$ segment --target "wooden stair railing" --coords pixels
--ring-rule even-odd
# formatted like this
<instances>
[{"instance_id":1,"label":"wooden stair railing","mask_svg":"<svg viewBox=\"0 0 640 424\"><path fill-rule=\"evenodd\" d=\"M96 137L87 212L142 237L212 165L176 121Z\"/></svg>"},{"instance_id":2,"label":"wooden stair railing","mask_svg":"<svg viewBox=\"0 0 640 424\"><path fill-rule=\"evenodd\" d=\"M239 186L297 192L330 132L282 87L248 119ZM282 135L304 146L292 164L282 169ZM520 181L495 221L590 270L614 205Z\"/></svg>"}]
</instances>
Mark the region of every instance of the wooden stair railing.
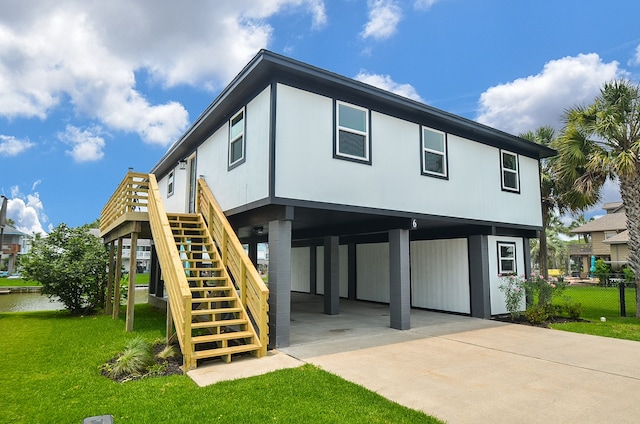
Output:
<instances>
[{"instance_id":1,"label":"wooden stair railing","mask_svg":"<svg viewBox=\"0 0 640 424\"><path fill-rule=\"evenodd\" d=\"M205 180L200 178L197 185L197 199L196 206L197 210L204 218L207 230L211 238L215 241L221 261L239 293L241 302L246 308L247 312L257 331L261 348L253 353L258 357L265 356L267 352L268 338L268 304L269 290L251 261L226 217L214 197Z\"/></svg>"},{"instance_id":2,"label":"wooden stair railing","mask_svg":"<svg viewBox=\"0 0 640 424\"><path fill-rule=\"evenodd\" d=\"M202 216L195 214L169 214L168 219L191 293L192 334L191 339L192 354L191 359L194 368L198 359L220 357L227 362L231 361L232 354L251 352L258 352L263 349L259 338L213 241Z\"/></svg>"},{"instance_id":3,"label":"wooden stair railing","mask_svg":"<svg viewBox=\"0 0 640 424\"><path fill-rule=\"evenodd\" d=\"M183 356L183 364L186 371L196 364L192 356L191 329L192 317L191 313L192 295L182 264L167 215L164 208L155 175L149 174L148 211L149 219L152 235L161 269L163 278L168 294L167 308L173 320L176 333ZM172 336L168 333L167 340Z\"/></svg>"}]
</instances>

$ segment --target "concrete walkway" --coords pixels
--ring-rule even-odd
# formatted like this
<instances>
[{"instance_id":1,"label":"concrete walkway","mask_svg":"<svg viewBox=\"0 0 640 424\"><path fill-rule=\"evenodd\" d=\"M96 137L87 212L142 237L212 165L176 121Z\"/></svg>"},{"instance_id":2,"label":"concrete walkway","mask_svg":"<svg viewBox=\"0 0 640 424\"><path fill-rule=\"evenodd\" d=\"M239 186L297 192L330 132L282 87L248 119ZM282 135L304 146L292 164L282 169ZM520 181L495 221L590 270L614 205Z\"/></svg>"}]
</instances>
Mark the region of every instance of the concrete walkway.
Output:
<instances>
[{"instance_id":1,"label":"concrete walkway","mask_svg":"<svg viewBox=\"0 0 640 424\"><path fill-rule=\"evenodd\" d=\"M263 360L273 363L257 373L304 363L311 363L380 394L391 400L434 416L451 423L637 423L640 417L640 343L437 313L412 309L412 330L402 331L389 329L388 306L341 300L341 315L329 316L321 314L322 297L297 296L292 305L291 346L272 352L268 359L248 360L243 368L245 374ZM200 385L219 379L226 364L204 367L190 373L199 373Z\"/></svg>"}]
</instances>

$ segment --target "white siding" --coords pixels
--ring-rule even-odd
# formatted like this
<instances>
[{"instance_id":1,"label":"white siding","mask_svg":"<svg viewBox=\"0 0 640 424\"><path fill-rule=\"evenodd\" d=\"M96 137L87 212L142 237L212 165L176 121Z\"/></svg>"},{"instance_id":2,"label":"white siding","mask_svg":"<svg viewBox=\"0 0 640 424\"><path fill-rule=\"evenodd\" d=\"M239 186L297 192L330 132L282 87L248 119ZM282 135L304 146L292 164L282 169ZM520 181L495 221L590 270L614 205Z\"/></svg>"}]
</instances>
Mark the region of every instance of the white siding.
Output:
<instances>
[{"instance_id":1,"label":"white siding","mask_svg":"<svg viewBox=\"0 0 640 424\"><path fill-rule=\"evenodd\" d=\"M497 243L502 242L515 243L516 249L516 267L518 275L524 275L525 271L524 252L523 238L511 237L488 236L488 243L489 269L491 306L491 315L508 313L505 304L505 298L503 292L498 288L501 282L499 276ZM525 301L523 298L522 305L522 310L525 310Z\"/></svg>"},{"instance_id":2,"label":"white siding","mask_svg":"<svg viewBox=\"0 0 640 424\"><path fill-rule=\"evenodd\" d=\"M462 239L417 241L411 242L411 278L412 306L461 313L470 313L469 265L467 239Z\"/></svg>"},{"instance_id":3,"label":"white siding","mask_svg":"<svg viewBox=\"0 0 640 424\"><path fill-rule=\"evenodd\" d=\"M167 197L167 189L168 173L165 177L158 181L159 190L164 200L164 206L167 212L185 212L187 207L187 191L188 173L187 169L181 170L177 165L174 169L174 192L172 196Z\"/></svg>"},{"instance_id":4,"label":"white siding","mask_svg":"<svg viewBox=\"0 0 640 424\"><path fill-rule=\"evenodd\" d=\"M301 247L299 248L292 248L291 253L291 283L292 291L310 293L310 247Z\"/></svg>"},{"instance_id":5,"label":"white siding","mask_svg":"<svg viewBox=\"0 0 640 424\"><path fill-rule=\"evenodd\" d=\"M348 296L348 246L342 244L339 248L339 287L340 297L347 298ZM324 294L324 246L318 246L316 255L317 274L316 272L317 277L316 290L317 294Z\"/></svg>"},{"instance_id":6,"label":"white siding","mask_svg":"<svg viewBox=\"0 0 640 424\"><path fill-rule=\"evenodd\" d=\"M536 160L519 156L520 194L501 191L500 154L499 149L449 134L448 139L449 181L421 175L420 125L376 112L371 113L372 166L333 158L333 99L284 85L278 84L278 99L277 103L275 196L344 205L350 205L472 219L528 225L541 225L541 218L538 168Z\"/></svg>"},{"instance_id":7,"label":"white siding","mask_svg":"<svg viewBox=\"0 0 640 424\"><path fill-rule=\"evenodd\" d=\"M389 243L377 243L375 244L365 244L357 245L356 249L357 275L357 291L357 299L389 303L390 300L389 265Z\"/></svg>"},{"instance_id":8,"label":"white siding","mask_svg":"<svg viewBox=\"0 0 640 424\"><path fill-rule=\"evenodd\" d=\"M228 122L223 125L198 148L197 167L197 173L204 176L221 208L226 211L268 197L269 191L268 177L269 172L270 88L268 87L246 105L246 150L245 155L246 161L228 172ZM186 179L182 188L186 191Z\"/></svg>"}]
</instances>

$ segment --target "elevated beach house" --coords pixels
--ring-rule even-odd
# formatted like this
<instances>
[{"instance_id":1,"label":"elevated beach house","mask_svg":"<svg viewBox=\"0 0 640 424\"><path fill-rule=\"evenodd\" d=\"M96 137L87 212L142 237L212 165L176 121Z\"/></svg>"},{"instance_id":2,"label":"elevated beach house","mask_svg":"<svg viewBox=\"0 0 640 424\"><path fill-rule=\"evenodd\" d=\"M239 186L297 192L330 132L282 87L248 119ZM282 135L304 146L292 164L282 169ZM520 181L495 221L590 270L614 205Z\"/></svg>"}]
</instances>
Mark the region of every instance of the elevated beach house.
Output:
<instances>
[{"instance_id":1,"label":"elevated beach house","mask_svg":"<svg viewBox=\"0 0 640 424\"><path fill-rule=\"evenodd\" d=\"M231 331L213 326L210 335L187 335L187 323L203 327L203 316L216 318L237 291L241 301L232 303L239 311L259 291L246 289L246 276L258 276L248 259L225 263L232 256L229 239L238 237L233 247L256 262L257 243L268 243L268 325L259 336L272 347L289 346L291 291L323 295L325 314L339 314L341 298L388 304L391 328L410 329L410 308L424 308L486 318L506 312L498 273L529 273L529 241L541 229L539 159L553 155L553 150L389 92L262 49L147 174L131 174L121 187L137 200L122 209L117 219L104 219L102 233L107 244L130 233L143 238L148 225L154 242L151 293L160 298L191 291L192 310L184 306L186 317L177 316L170 301L176 332L183 331L186 344L199 336L230 353L232 347L215 338ZM161 222L153 222L158 206L177 245L166 247L159 242ZM215 280L228 272L231 284L222 301L216 301ZM124 216L148 211L149 217L137 216L143 224L126 228ZM169 287L170 272L187 279L180 291ZM193 219L200 222L190 234L182 223ZM187 268L169 268L171 260ZM247 320L258 328L256 317ZM197 346L192 356L200 359Z\"/></svg>"}]
</instances>

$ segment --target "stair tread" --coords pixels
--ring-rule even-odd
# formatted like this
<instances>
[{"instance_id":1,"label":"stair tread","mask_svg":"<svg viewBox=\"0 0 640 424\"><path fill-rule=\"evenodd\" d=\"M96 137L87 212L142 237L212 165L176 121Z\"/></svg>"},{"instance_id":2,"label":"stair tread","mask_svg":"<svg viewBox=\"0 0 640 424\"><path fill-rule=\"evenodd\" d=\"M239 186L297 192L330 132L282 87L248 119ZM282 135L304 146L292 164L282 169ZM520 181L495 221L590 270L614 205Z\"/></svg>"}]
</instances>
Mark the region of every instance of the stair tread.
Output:
<instances>
[{"instance_id":1,"label":"stair tread","mask_svg":"<svg viewBox=\"0 0 640 424\"><path fill-rule=\"evenodd\" d=\"M192 315L201 315L216 314L231 313L235 313L243 311L243 307L231 307L227 308L204 309L191 310Z\"/></svg>"},{"instance_id":2,"label":"stair tread","mask_svg":"<svg viewBox=\"0 0 640 424\"><path fill-rule=\"evenodd\" d=\"M250 331L233 331L229 332L220 334L214 334L199 336L191 336L192 344L212 342L224 340L243 339L254 337L254 334Z\"/></svg>"},{"instance_id":3,"label":"stair tread","mask_svg":"<svg viewBox=\"0 0 640 424\"><path fill-rule=\"evenodd\" d=\"M189 287L192 292L213 291L220 291L229 290L232 288L229 286L210 286L206 287Z\"/></svg>"},{"instance_id":4,"label":"stair tread","mask_svg":"<svg viewBox=\"0 0 640 424\"><path fill-rule=\"evenodd\" d=\"M191 324L191 328L214 328L218 327L227 326L246 325L249 321L246 319L230 319L232 320L209 321L195 322Z\"/></svg>"},{"instance_id":5,"label":"stair tread","mask_svg":"<svg viewBox=\"0 0 640 424\"><path fill-rule=\"evenodd\" d=\"M211 358L230 354L248 352L258 350L262 347L258 344L245 344L247 345L242 345L223 348L212 349L193 352L193 356L197 359Z\"/></svg>"},{"instance_id":6,"label":"stair tread","mask_svg":"<svg viewBox=\"0 0 640 424\"><path fill-rule=\"evenodd\" d=\"M220 302L227 302L236 301L240 300L236 297L230 296L219 296L217 297L204 297L192 298L192 303L199 303Z\"/></svg>"}]
</instances>

